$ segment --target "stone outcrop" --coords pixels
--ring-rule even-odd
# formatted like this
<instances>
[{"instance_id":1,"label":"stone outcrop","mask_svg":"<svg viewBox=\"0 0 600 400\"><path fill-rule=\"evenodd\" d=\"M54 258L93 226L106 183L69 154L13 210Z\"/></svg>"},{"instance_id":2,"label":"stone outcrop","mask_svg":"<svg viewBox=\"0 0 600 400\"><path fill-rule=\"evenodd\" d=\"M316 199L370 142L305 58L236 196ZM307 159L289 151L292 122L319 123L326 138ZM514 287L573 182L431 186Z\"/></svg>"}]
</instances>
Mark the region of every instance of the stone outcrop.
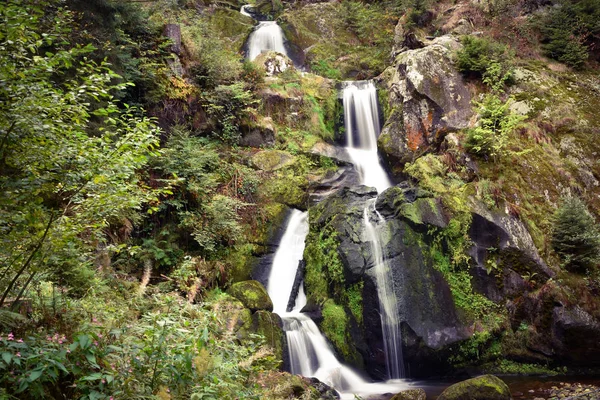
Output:
<instances>
[{"instance_id":1,"label":"stone outcrop","mask_svg":"<svg viewBox=\"0 0 600 400\"><path fill-rule=\"evenodd\" d=\"M479 377L470 379L450 386L438 397L438 400L513 400L508 386L502 380L495 376L491 375L485 375Z\"/></svg>"},{"instance_id":2,"label":"stone outcrop","mask_svg":"<svg viewBox=\"0 0 600 400\"><path fill-rule=\"evenodd\" d=\"M523 353L519 354L521 358L531 362L546 362L553 359L560 359L563 364L587 367L600 367L600 321L596 315L592 315L594 310L585 310L582 306L572 304L564 289L551 280L544 285L536 291L527 293L512 301L508 302L507 306L513 330L527 328L528 339ZM588 295L583 287L579 294L583 299Z\"/></svg>"},{"instance_id":3,"label":"stone outcrop","mask_svg":"<svg viewBox=\"0 0 600 400\"><path fill-rule=\"evenodd\" d=\"M470 254L474 261L471 272L475 289L495 301L500 301L506 297L512 297L522 294L528 287L530 282L525 279L529 277L535 277L535 282L543 283L556 274L545 263L541 258L526 227L519 219L501 211L490 211L483 204L473 201L471 205L472 213L472 220L469 235L473 243ZM499 282L496 274L499 270L502 275ZM495 273L491 273L491 269L496 269Z\"/></svg>"},{"instance_id":4,"label":"stone outcrop","mask_svg":"<svg viewBox=\"0 0 600 400\"><path fill-rule=\"evenodd\" d=\"M441 273L434 268L421 232L426 232L430 223L440 225L447 224L447 218L438 201L432 198L416 197L427 193L408 187L404 188L392 187L380 195L377 208L386 221L381 228L380 235L384 256L390 268L395 293L398 302L405 349L405 361L411 365L411 375L422 376L445 367L443 358L436 353L449 344L465 338L470 334L459 320L449 288ZM360 186L350 188L344 188L324 200L312 209L310 214L311 230L335 232L339 245L335 250L342 263L346 287L363 281L363 324L351 333L355 346L364 359L368 371L376 378L386 377L380 314L372 310L380 310L370 242L365 241L364 210L367 202L378 195L373 188ZM309 300L313 295L308 291Z\"/></svg>"},{"instance_id":5,"label":"stone outcrop","mask_svg":"<svg viewBox=\"0 0 600 400\"><path fill-rule=\"evenodd\" d=\"M260 55L253 61L262 68L267 76L274 76L282 73L288 70L294 69L293 61L283 54L272 51L260 53Z\"/></svg>"},{"instance_id":6,"label":"stone outcrop","mask_svg":"<svg viewBox=\"0 0 600 400\"><path fill-rule=\"evenodd\" d=\"M239 142L240 146L245 146L258 148L271 147L275 144L275 128L272 119L268 117L264 117L258 121L241 127L242 137Z\"/></svg>"},{"instance_id":7,"label":"stone outcrop","mask_svg":"<svg viewBox=\"0 0 600 400\"><path fill-rule=\"evenodd\" d=\"M285 342L282 319L277 315L271 312L272 304L262 285L255 281L247 281L232 285L229 291L232 296L224 296L213 304L213 309L220 319L214 324L217 331L224 334L232 334L242 343L256 340L252 334L258 334L264 336L266 345L272 349L273 353L282 366L285 355ZM266 295L266 299L262 296L263 300L262 305L255 297L255 291L260 295ZM247 302L251 307L246 306Z\"/></svg>"},{"instance_id":8,"label":"stone outcrop","mask_svg":"<svg viewBox=\"0 0 600 400\"><path fill-rule=\"evenodd\" d=\"M252 311L264 310L271 311L273 310L273 304L265 288L260 282L253 280L238 282L232 284L228 291L229 294L241 301L244 306Z\"/></svg>"},{"instance_id":9,"label":"stone outcrop","mask_svg":"<svg viewBox=\"0 0 600 400\"><path fill-rule=\"evenodd\" d=\"M380 80L389 92L390 115L383 128L379 140L379 147L393 160L404 163L425 152L436 149L441 143L447 133L468 127L472 115L471 106L471 97L461 75L453 66L452 53L462 45L450 36L444 36L427 43L425 47L409 49L405 44L399 51L404 50L396 57L394 65L383 73ZM413 43L413 48L421 45Z\"/></svg>"}]
</instances>

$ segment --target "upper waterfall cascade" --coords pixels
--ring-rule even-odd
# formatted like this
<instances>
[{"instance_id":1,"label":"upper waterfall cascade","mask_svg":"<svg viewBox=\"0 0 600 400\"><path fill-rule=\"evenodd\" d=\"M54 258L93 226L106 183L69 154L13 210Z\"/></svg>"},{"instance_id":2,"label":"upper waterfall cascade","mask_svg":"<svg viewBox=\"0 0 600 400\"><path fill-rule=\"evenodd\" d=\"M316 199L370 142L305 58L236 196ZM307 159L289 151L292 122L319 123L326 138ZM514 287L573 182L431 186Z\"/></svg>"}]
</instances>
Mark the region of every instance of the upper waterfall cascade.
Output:
<instances>
[{"instance_id":1,"label":"upper waterfall cascade","mask_svg":"<svg viewBox=\"0 0 600 400\"><path fill-rule=\"evenodd\" d=\"M302 257L308 229L307 213L293 210L274 258L268 281L267 291L273 302L274 309L282 318L287 339L291 373L310 377L314 377L331 386L340 392L342 399L354 399L355 394L366 395L406 389L407 385L401 382L389 383L369 383L353 370L339 362L327 341L311 318L299 311L306 305L306 296L301 285L294 309L290 312L286 312L286 308L295 277L298 264Z\"/></svg>"},{"instance_id":2,"label":"upper waterfall cascade","mask_svg":"<svg viewBox=\"0 0 600 400\"><path fill-rule=\"evenodd\" d=\"M374 186L380 193L392 185L385 170L380 163L377 148L377 138L380 132L379 113L376 86L370 81L349 81L344 83L342 94L344 111L344 118L347 142L347 150L360 175L361 183L368 186Z\"/></svg>"},{"instance_id":3,"label":"upper waterfall cascade","mask_svg":"<svg viewBox=\"0 0 600 400\"><path fill-rule=\"evenodd\" d=\"M284 54L289 57L289 55L284 44L285 38L283 31L276 21L259 21L259 23L249 36L247 44L247 59L251 61L257 58L262 52L269 51L273 51ZM241 7L240 13L250 17L254 17L247 11L248 5L245 5Z\"/></svg>"}]
</instances>

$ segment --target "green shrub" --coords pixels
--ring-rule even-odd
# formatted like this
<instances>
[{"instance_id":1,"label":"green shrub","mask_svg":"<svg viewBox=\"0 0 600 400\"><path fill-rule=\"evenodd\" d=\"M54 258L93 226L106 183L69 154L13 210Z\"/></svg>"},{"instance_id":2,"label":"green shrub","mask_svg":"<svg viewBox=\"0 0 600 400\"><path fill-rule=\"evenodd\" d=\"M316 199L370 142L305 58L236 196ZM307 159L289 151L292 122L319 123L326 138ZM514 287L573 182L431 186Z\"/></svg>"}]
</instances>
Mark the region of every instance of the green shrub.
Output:
<instances>
[{"instance_id":1,"label":"green shrub","mask_svg":"<svg viewBox=\"0 0 600 400\"><path fill-rule=\"evenodd\" d=\"M576 2L567 0L560 3L558 7L554 7L543 17L538 20L538 24L542 37L542 47L548 56L575 68L581 68L588 58L591 45L598 45L600 30L600 2L592 0L587 0Z\"/></svg>"},{"instance_id":2,"label":"green shrub","mask_svg":"<svg viewBox=\"0 0 600 400\"><path fill-rule=\"evenodd\" d=\"M512 74L512 65L511 67L512 54L506 46L502 44L493 42L489 39L482 37L464 36L460 39L464 47L456 52L457 60L457 67L459 71L469 74L473 74L482 77L485 83L489 85L493 88L497 85L501 86L510 81Z\"/></svg>"},{"instance_id":3,"label":"green shrub","mask_svg":"<svg viewBox=\"0 0 600 400\"><path fill-rule=\"evenodd\" d=\"M552 246L562 260L563 267L569 271L582 273L589 272L596 267L600 261L600 233L597 227L594 217L591 215L586 206L579 198L571 196L567 196L563 198L562 203L554 215L554 226L552 234Z\"/></svg>"},{"instance_id":4,"label":"green shrub","mask_svg":"<svg viewBox=\"0 0 600 400\"><path fill-rule=\"evenodd\" d=\"M466 147L469 152L481 156L490 156L496 159L508 153L507 146L510 136L515 129L525 117L511 113L509 108L512 100L504 101L494 94L488 94L481 103L477 104L480 117L479 126L468 130L467 135Z\"/></svg>"}]
</instances>

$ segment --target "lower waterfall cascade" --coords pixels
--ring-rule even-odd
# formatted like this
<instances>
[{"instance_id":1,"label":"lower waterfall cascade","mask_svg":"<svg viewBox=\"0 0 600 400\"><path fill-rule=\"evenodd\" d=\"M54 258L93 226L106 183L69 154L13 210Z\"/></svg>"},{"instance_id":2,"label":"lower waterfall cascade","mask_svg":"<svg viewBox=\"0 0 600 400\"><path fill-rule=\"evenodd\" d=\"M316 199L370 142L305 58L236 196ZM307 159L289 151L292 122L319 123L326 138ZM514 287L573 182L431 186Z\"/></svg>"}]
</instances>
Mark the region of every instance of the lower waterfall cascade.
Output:
<instances>
[{"instance_id":1,"label":"lower waterfall cascade","mask_svg":"<svg viewBox=\"0 0 600 400\"><path fill-rule=\"evenodd\" d=\"M316 378L337 390L340 394L342 399L354 399L356 395L380 394L394 390L399 391L407 388L407 384L401 381L381 383L370 383L350 368L342 364L336 357L327 341L311 318L301 312L302 308L306 305L306 297L301 284L295 306L291 312L287 312L286 308L295 277L298 264L302 259L305 242L308 231L308 213L293 209L278 248L275 254L268 281L267 290L273 302L274 311L282 318L288 346L291 373Z\"/></svg>"}]
</instances>

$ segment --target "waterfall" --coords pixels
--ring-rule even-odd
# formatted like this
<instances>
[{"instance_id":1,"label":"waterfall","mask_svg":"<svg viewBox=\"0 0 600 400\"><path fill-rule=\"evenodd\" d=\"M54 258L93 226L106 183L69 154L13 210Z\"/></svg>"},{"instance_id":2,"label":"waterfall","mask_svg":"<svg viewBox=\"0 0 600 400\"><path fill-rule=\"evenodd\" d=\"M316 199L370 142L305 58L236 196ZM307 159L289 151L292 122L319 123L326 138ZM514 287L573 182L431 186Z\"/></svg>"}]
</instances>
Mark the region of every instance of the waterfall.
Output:
<instances>
[{"instance_id":1,"label":"waterfall","mask_svg":"<svg viewBox=\"0 0 600 400\"><path fill-rule=\"evenodd\" d=\"M379 116L376 86L370 81L344 82L342 95L343 101L348 152L360 175L362 184L375 187L379 193L388 188L392 185L384 169L380 163L377 148L377 138L380 132ZM387 371L390 379L404 378L404 369L401 333L398 319L399 313L390 269L384 258L377 225L385 223L375 208L375 199L367 203L364 212L365 235L370 244L377 287ZM375 218L376 223L371 222L371 218Z\"/></svg>"},{"instance_id":2,"label":"waterfall","mask_svg":"<svg viewBox=\"0 0 600 400\"><path fill-rule=\"evenodd\" d=\"M282 318L288 346L291 373L310 377L314 377L339 391L342 399L354 399L355 394L363 396L408 388L404 383L386 384L370 383L348 367L339 362L325 338L311 318L299 311L306 305L306 298L302 284L299 290L294 309L290 312L286 312L289 297L295 278L299 262L302 258L308 227L307 213L294 210L292 213L275 255L268 281L267 290L273 302L274 310Z\"/></svg>"},{"instance_id":3,"label":"waterfall","mask_svg":"<svg viewBox=\"0 0 600 400\"><path fill-rule=\"evenodd\" d=\"M384 168L380 165L377 149L377 138L380 132L379 114L376 88L371 81L357 81L355 82L344 82L342 95L343 99L345 129L346 131L347 145L346 149L350 156L352 161L358 170L362 184L375 187L379 193L392 185Z\"/></svg>"},{"instance_id":4,"label":"waterfall","mask_svg":"<svg viewBox=\"0 0 600 400\"><path fill-rule=\"evenodd\" d=\"M371 243L371 253L374 265L373 269L376 278L384 343L384 349L389 379L396 379L405 377L402 351L402 342L399 322L398 317L399 314L397 300L393 287L393 281L389 267L383 256L383 251L377 229L378 225L371 222L370 215L373 212L377 218L378 223L384 222L382 217L375 208L375 204L376 198L368 202L364 210L364 220L367 240Z\"/></svg>"},{"instance_id":5,"label":"waterfall","mask_svg":"<svg viewBox=\"0 0 600 400\"><path fill-rule=\"evenodd\" d=\"M287 56L289 56L284 45L284 33L280 26L274 21L260 21L258 25L248 38L248 51L247 58L251 61L260 55L263 51L273 51L281 53Z\"/></svg>"}]
</instances>

